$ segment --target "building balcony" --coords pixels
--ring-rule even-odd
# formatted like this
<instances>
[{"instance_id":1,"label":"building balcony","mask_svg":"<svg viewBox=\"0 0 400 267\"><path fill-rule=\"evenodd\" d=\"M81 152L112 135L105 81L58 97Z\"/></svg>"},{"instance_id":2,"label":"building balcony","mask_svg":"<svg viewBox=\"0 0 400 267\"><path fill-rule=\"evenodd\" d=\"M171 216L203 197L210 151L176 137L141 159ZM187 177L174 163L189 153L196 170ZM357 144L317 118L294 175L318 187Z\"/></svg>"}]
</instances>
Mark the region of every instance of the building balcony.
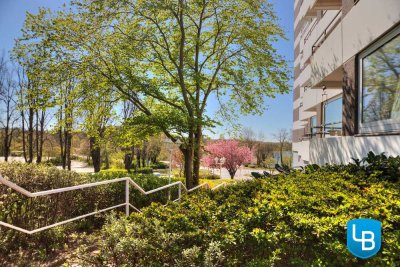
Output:
<instances>
[{"instance_id":1,"label":"building balcony","mask_svg":"<svg viewBox=\"0 0 400 267\"><path fill-rule=\"evenodd\" d=\"M312 89L310 88L305 91L302 98L303 108L304 111L308 112L313 111L317 111L317 107L323 102L336 96L342 93L342 89L340 88L336 89L324 90L320 88L321 89Z\"/></svg>"},{"instance_id":2,"label":"building balcony","mask_svg":"<svg viewBox=\"0 0 400 267\"><path fill-rule=\"evenodd\" d=\"M337 11L337 16L333 18L331 22L317 39L312 48L312 54L310 61L312 72L310 81L311 87L316 88L324 86L328 88L336 88L341 86L343 75L342 67L343 63L355 56L400 21L400 1L396 0L386 0L382 1L370 0L359 1L343 18L341 11Z\"/></svg>"},{"instance_id":3,"label":"building balcony","mask_svg":"<svg viewBox=\"0 0 400 267\"><path fill-rule=\"evenodd\" d=\"M301 107L300 106L299 115L299 120L302 121L306 121L310 118L318 114L316 113L318 112L312 111L303 111L305 110Z\"/></svg>"},{"instance_id":4,"label":"building balcony","mask_svg":"<svg viewBox=\"0 0 400 267\"><path fill-rule=\"evenodd\" d=\"M309 64L307 65L306 65L294 82L294 87L303 87L308 85L311 75L311 65Z\"/></svg>"},{"instance_id":5,"label":"building balcony","mask_svg":"<svg viewBox=\"0 0 400 267\"><path fill-rule=\"evenodd\" d=\"M330 10L337 10L341 9L342 5L342 0L313 0L309 6L309 7L306 13L305 12L305 16L310 17L317 16L317 15L319 11Z\"/></svg>"},{"instance_id":6,"label":"building balcony","mask_svg":"<svg viewBox=\"0 0 400 267\"><path fill-rule=\"evenodd\" d=\"M341 8L342 4L342 0L303 0L300 7L297 15L295 19L295 25L302 23L308 19L311 18L317 17L319 12L326 10L338 10Z\"/></svg>"}]
</instances>

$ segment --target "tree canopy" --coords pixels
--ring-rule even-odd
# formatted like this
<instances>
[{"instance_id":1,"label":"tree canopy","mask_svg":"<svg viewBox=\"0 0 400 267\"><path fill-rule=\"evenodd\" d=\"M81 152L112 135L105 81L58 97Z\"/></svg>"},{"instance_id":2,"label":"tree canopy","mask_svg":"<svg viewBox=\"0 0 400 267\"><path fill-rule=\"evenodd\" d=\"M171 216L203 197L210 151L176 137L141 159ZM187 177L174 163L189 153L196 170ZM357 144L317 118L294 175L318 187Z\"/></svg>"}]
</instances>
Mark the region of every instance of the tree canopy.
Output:
<instances>
[{"instance_id":1,"label":"tree canopy","mask_svg":"<svg viewBox=\"0 0 400 267\"><path fill-rule=\"evenodd\" d=\"M139 112L135 117L136 122L156 127L174 142L180 141L185 161L185 175L188 188L198 184L203 129L215 126L218 121L211 118L207 112L209 100L213 98L229 109L229 114L259 114L265 109L264 98L288 91L288 73L285 60L279 55L273 45L280 38L284 38L283 33L277 23L272 4L263 0L244 1L222 0L173 1L111 0L72 1L71 8L55 13L42 9L38 15L29 15L25 27L30 31L16 44L20 47L43 47L44 52L35 54L55 70L68 68L72 71L63 71L65 75L79 76L83 73L94 73L101 76L106 86L97 89L114 88L121 97L135 105Z\"/></svg>"}]
</instances>

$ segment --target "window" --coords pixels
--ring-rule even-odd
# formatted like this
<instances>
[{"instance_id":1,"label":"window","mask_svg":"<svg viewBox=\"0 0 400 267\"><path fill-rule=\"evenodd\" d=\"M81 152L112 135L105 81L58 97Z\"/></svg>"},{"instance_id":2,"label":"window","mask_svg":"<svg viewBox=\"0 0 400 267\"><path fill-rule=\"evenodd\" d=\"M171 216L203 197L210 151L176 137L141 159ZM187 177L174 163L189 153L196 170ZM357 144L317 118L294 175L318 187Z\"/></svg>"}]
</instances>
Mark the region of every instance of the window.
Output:
<instances>
[{"instance_id":1,"label":"window","mask_svg":"<svg viewBox=\"0 0 400 267\"><path fill-rule=\"evenodd\" d=\"M324 122L322 126L323 130L324 136L341 136L342 134L342 96L329 100L324 103Z\"/></svg>"},{"instance_id":2,"label":"window","mask_svg":"<svg viewBox=\"0 0 400 267\"><path fill-rule=\"evenodd\" d=\"M359 91L360 98L359 109L359 125L360 133L373 133L397 131L400 130L400 34L400 26L396 29L387 35L360 54L359 64L360 68L359 78L360 82Z\"/></svg>"}]
</instances>

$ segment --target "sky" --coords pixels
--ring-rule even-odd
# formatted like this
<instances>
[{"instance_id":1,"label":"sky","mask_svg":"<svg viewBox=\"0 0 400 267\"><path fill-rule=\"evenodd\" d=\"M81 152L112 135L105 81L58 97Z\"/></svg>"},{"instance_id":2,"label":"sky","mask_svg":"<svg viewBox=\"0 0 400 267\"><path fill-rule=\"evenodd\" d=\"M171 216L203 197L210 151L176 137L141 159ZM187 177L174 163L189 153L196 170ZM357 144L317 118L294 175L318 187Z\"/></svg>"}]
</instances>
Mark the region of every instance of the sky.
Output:
<instances>
[{"instance_id":1,"label":"sky","mask_svg":"<svg viewBox=\"0 0 400 267\"><path fill-rule=\"evenodd\" d=\"M12 48L14 44L14 39L20 36L25 17L26 12L37 13L39 7L49 8L53 10L59 9L68 0L0 0L0 54L3 50L7 54ZM264 99L264 104L267 108L262 116L242 116L238 118L237 123L244 127L251 128L258 136L260 132L264 135L264 140L269 141L274 140L273 134L282 128L291 129L292 125L292 89L289 94L281 95L277 95L275 99L267 98ZM289 68L292 72L294 52L294 40L293 25L294 23L293 0L268 0L274 4L276 14L279 19L279 24L286 34L287 40L280 40L275 46L280 54L287 59ZM211 133L205 133L213 137L219 137L221 134L228 138L232 133L228 125L218 127ZM293 80L289 80L289 88L292 88ZM210 99L215 102L210 104L210 106L216 105L216 100ZM293 77L293 72L290 76Z\"/></svg>"}]
</instances>

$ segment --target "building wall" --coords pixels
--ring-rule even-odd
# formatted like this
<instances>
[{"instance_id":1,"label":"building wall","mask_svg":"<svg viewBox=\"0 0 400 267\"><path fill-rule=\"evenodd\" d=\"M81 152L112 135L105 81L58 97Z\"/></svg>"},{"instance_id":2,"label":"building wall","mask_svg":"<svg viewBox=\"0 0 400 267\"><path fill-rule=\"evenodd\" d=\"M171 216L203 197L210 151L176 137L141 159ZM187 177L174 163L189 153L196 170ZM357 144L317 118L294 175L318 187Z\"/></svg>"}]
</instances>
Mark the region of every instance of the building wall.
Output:
<instances>
[{"instance_id":1,"label":"building wall","mask_svg":"<svg viewBox=\"0 0 400 267\"><path fill-rule=\"evenodd\" d=\"M352 162L352 158L359 159L365 157L370 150L376 154L385 153L386 155L399 156L400 140L400 135L388 135L386 136L365 136L361 137L353 136L349 136L337 138L326 138L312 139L310 142L310 163L322 165L326 163L347 163Z\"/></svg>"},{"instance_id":2,"label":"building wall","mask_svg":"<svg viewBox=\"0 0 400 267\"><path fill-rule=\"evenodd\" d=\"M357 127L358 123L358 76L357 55L386 33L398 25L400 21L400 0L355 0L329 1L339 3L339 6L315 12L316 5L323 4L328 1L316 0L295 0L294 10L295 14L295 54L294 65L295 71L293 113L293 165L303 165L309 163L330 163L349 162L353 156L360 158L370 150L379 153L385 152L395 155L400 153L399 134L387 136L359 136ZM323 123L323 102L340 94L343 94L342 127L342 133L344 137L332 137L322 138L318 136L308 140L310 118L316 114L319 125Z\"/></svg>"},{"instance_id":3,"label":"building wall","mask_svg":"<svg viewBox=\"0 0 400 267\"><path fill-rule=\"evenodd\" d=\"M389 30L400 21L400 0L361 0L346 13L342 11L336 11L342 13L342 19L337 25L329 34L326 39L316 51L311 59L311 70L312 68L311 83L311 87L318 87L326 78L329 74L342 67L342 65L360 52L378 38Z\"/></svg>"}]
</instances>

